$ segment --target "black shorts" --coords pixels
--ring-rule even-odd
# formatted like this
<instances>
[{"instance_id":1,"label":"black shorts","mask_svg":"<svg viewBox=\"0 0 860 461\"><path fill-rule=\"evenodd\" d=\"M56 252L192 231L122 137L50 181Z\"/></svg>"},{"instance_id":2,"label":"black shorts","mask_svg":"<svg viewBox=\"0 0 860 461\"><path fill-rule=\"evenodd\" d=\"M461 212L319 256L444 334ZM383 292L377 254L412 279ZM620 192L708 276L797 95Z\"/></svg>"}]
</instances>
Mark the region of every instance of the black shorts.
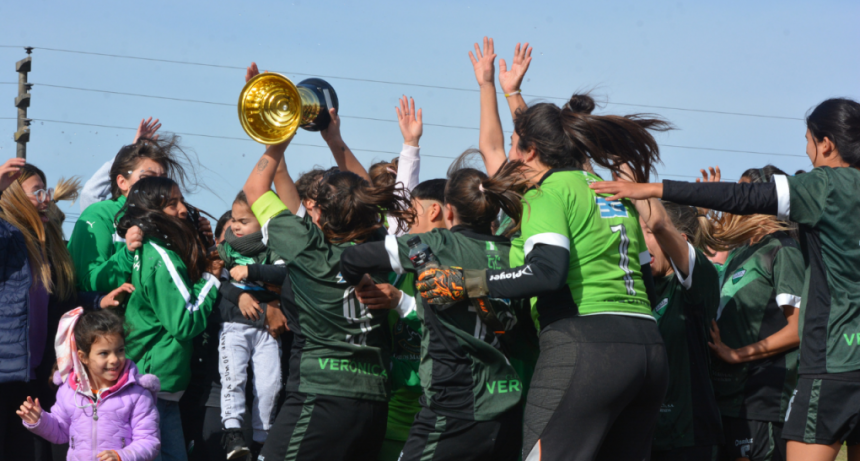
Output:
<instances>
[{"instance_id":1,"label":"black shorts","mask_svg":"<svg viewBox=\"0 0 860 461\"><path fill-rule=\"evenodd\" d=\"M487 421L473 421L439 415L428 408L422 408L414 421L399 461L483 460L492 461L518 461L522 440L522 409L516 407L495 420Z\"/></svg>"},{"instance_id":2,"label":"black shorts","mask_svg":"<svg viewBox=\"0 0 860 461\"><path fill-rule=\"evenodd\" d=\"M543 328L540 334L540 354L531 383L524 416L523 460L608 460L647 459L651 452L652 439L660 409L668 386L669 372L666 351L655 320L617 315L594 315L561 319Z\"/></svg>"},{"instance_id":3,"label":"black shorts","mask_svg":"<svg viewBox=\"0 0 860 461\"><path fill-rule=\"evenodd\" d=\"M849 445L860 445L860 382L820 377L813 377L801 375L798 379L797 385L786 413L783 435L786 439L805 443L830 445L839 442L845 442Z\"/></svg>"},{"instance_id":4,"label":"black shorts","mask_svg":"<svg viewBox=\"0 0 860 461\"><path fill-rule=\"evenodd\" d=\"M267 439L257 461L318 460L359 460L376 461L386 432L388 402L382 402L312 394L290 393L287 397L269 432Z\"/></svg>"},{"instance_id":5,"label":"black shorts","mask_svg":"<svg viewBox=\"0 0 860 461\"><path fill-rule=\"evenodd\" d=\"M725 417L722 419L725 441L723 448L723 459L733 461L739 458L747 458L751 461L786 461L786 440L782 438L783 425L775 422L749 420L738 418Z\"/></svg>"},{"instance_id":6,"label":"black shorts","mask_svg":"<svg viewBox=\"0 0 860 461\"><path fill-rule=\"evenodd\" d=\"M679 448L661 451L652 451L650 461L719 461L719 445L708 445L706 446L698 446Z\"/></svg>"}]
</instances>

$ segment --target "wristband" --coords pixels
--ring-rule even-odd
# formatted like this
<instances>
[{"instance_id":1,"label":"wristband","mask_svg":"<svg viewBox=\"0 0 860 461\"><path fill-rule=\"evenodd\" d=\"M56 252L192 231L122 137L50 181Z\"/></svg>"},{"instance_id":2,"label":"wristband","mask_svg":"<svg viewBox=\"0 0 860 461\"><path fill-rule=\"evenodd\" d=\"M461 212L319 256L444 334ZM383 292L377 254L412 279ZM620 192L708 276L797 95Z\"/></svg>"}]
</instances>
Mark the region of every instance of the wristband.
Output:
<instances>
[{"instance_id":1,"label":"wristband","mask_svg":"<svg viewBox=\"0 0 860 461\"><path fill-rule=\"evenodd\" d=\"M518 89L510 93L504 93L504 95L506 98L519 94L521 94L521 89Z\"/></svg>"}]
</instances>

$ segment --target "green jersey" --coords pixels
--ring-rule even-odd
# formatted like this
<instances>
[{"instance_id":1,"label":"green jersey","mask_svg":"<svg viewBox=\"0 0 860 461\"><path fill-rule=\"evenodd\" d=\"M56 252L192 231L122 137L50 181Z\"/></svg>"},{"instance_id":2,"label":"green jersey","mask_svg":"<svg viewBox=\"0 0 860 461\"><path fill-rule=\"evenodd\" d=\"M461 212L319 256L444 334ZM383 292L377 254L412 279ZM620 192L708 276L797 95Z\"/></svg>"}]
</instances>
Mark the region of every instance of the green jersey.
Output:
<instances>
[{"instance_id":1,"label":"green jersey","mask_svg":"<svg viewBox=\"0 0 860 461\"><path fill-rule=\"evenodd\" d=\"M133 263L133 254L127 250L125 239L118 235L116 228L117 215L125 204L127 198L121 195L119 198L95 203L86 208L76 222L68 244L68 249L75 267L78 289L82 291L91 291L110 292L129 280Z\"/></svg>"},{"instance_id":2,"label":"green jersey","mask_svg":"<svg viewBox=\"0 0 860 461\"><path fill-rule=\"evenodd\" d=\"M689 264L689 273L685 279L676 271L669 275L655 279L656 305L653 311L665 344L669 365L669 385L658 418L651 450L661 451L694 446L715 445L721 443L722 434L721 421L709 375L710 365L709 332L710 322L715 318L719 302L719 277L712 263L701 253L688 244Z\"/></svg>"},{"instance_id":3,"label":"green jersey","mask_svg":"<svg viewBox=\"0 0 860 461\"><path fill-rule=\"evenodd\" d=\"M385 437L389 440L406 441L414 419L420 408L419 398L422 394L419 372L422 330L416 307L413 272L399 275L393 286L404 292L400 303L409 305L404 309L392 310L389 316L393 339L391 380L392 394L389 403L387 428ZM401 311L406 315L401 317Z\"/></svg>"},{"instance_id":4,"label":"green jersey","mask_svg":"<svg viewBox=\"0 0 860 461\"><path fill-rule=\"evenodd\" d=\"M467 420L485 421L494 419L520 404L523 394L523 382L505 354L518 355L519 341L508 339L508 333L496 334L483 323L468 300L444 305L429 305L422 299L418 306L418 314L422 321L422 337L419 373L423 390L422 405L441 415ZM430 247L440 264L457 266L467 269L508 268L509 243L506 238L477 233L461 226L456 226L450 230L437 229L419 236L422 242ZM362 273L392 270L399 273L416 271L408 256L410 250L407 243L415 234L401 237L388 236L385 242L357 246L344 254L342 262L343 275L351 281L360 279ZM528 315L527 306L522 302L497 299L491 299L499 318L516 320L518 315ZM511 333L530 322L517 322Z\"/></svg>"},{"instance_id":5,"label":"green jersey","mask_svg":"<svg viewBox=\"0 0 860 461\"><path fill-rule=\"evenodd\" d=\"M389 401L389 374L391 342L389 336L387 313L374 311L358 301L353 288L342 277L339 270L341 253L352 244L335 244L327 242L323 233L311 220L301 218L290 212L273 192L269 192L252 204L252 210L263 225L264 242L286 262L292 287L293 302L287 304L287 319L294 336L290 360L290 372L286 387L288 391L381 401ZM388 281L378 278L377 283Z\"/></svg>"},{"instance_id":6,"label":"green jersey","mask_svg":"<svg viewBox=\"0 0 860 461\"><path fill-rule=\"evenodd\" d=\"M782 306L800 307L803 284L803 265L802 256L794 241L783 232L767 235L755 245L746 245L732 251L726 263L721 283L721 300L716 316L722 342L734 349L755 343L777 332L788 324ZM796 381L797 373L797 348L770 357L738 364L729 364L718 359L713 362L712 378L719 407L723 416L773 422L781 422Z\"/></svg>"},{"instance_id":7,"label":"green jersey","mask_svg":"<svg viewBox=\"0 0 860 461\"><path fill-rule=\"evenodd\" d=\"M610 202L589 188L589 184L601 180L598 176L579 170L552 170L544 176L539 185L526 193L523 200L524 207L521 235L512 241L510 258L511 268L525 265L528 254L539 244L558 246L570 251L567 285L561 292L538 296L532 302L532 315L539 329L558 319L577 315L606 314L632 315L652 319L651 308L641 273L641 265L651 262L635 208L628 200ZM488 281L493 282L495 276L491 276Z\"/></svg>"},{"instance_id":8,"label":"green jersey","mask_svg":"<svg viewBox=\"0 0 860 461\"><path fill-rule=\"evenodd\" d=\"M806 267L800 331L801 335L800 374L844 373L860 370L860 262L860 213L856 212L860 192L860 171L851 167L840 168L818 167L807 173L791 177L775 177L779 216L800 224L801 246L805 256Z\"/></svg>"}]
</instances>

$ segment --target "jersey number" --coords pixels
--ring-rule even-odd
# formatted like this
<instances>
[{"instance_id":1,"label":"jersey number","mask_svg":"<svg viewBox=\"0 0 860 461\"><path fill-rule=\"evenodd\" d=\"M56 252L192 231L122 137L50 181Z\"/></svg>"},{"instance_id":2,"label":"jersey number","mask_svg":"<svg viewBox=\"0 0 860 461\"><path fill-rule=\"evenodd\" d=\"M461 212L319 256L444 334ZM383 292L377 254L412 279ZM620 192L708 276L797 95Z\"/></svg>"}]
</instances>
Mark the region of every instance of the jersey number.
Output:
<instances>
[{"instance_id":1,"label":"jersey number","mask_svg":"<svg viewBox=\"0 0 860 461\"><path fill-rule=\"evenodd\" d=\"M372 329L371 324L372 318L366 305L360 302L355 294L353 286L345 290L343 300L343 314L349 324L358 324L361 332L358 335L346 334L346 341L351 344L366 346L367 334Z\"/></svg>"},{"instance_id":2,"label":"jersey number","mask_svg":"<svg viewBox=\"0 0 860 461\"><path fill-rule=\"evenodd\" d=\"M629 267L630 258L629 258L628 253L630 242L625 226L622 224L614 226L610 226L610 230L614 233L620 233L620 240L619 247L620 259L619 266L625 274L623 278L626 289L628 295L632 296L636 294L634 287L634 281L632 272Z\"/></svg>"}]
</instances>

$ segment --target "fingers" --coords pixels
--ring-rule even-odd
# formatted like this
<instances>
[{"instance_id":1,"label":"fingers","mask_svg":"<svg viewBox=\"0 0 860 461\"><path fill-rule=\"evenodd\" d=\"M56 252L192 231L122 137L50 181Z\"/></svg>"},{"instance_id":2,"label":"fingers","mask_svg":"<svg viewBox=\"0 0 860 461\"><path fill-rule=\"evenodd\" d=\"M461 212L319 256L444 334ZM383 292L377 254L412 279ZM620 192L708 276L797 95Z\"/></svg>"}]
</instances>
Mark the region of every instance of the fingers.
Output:
<instances>
[{"instance_id":1,"label":"fingers","mask_svg":"<svg viewBox=\"0 0 860 461\"><path fill-rule=\"evenodd\" d=\"M719 167L718 165L711 169L714 175L714 182L720 182L721 180L721 172Z\"/></svg>"},{"instance_id":2,"label":"fingers","mask_svg":"<svg viewBox=\"0 0 860 461\"><path fill-rule=\"evenodd\" d=\"M485 54L492 55L494 54L494 42L492 38L489 38L485 37L485 46L488 50L487 54L486 52Z\"/></svg>"},{"instance_id":3,"label":"fingers","mask_svg":"<svg viewBox=\"0 0 860 461\"><path fill-rule=\"evenodd\" d=\"M475 57L471 51L468 53L471 63L472 61L473 66L477 65L478 61Z\"/></svg>"},{"instance_id":4,"label":"fingers","mask_svg":"<svg viewBox=\"0 0 860 461\"><path fill-rule=\"evenodd\" d=\"M411 96L409 99L409 114L411 114L414 121L415 117L415 105L414 100Z\"/></svg>"},{"instance_id":5,"label":"fingers","mask_svg":"<svg viewBox=\"0 0 860 461\"><path fill-rule=\"evenodd\" d=\"M501 78L501 75L507 72L507 67L506 62L503 58L499 60L499 74Z\"/></svg>"},{"instance_id":6,"label":"fingers","mask_svg":"<svg viewBox=\"0 0 860 461\"><path fill-rule=\"evenodd\" d=\"M474 44L475 52L475 56L477 59L479 61L483 59L483 55L479 46L478 43L476 43ZM485 39L484 38L486 44L486 37Z\"/></svg>"},{"instance_id":7,"label":"fingers","mask_svg":"<svg viewBox=\"0 0 860 461\"><path fill-rule=\"evenodd\" d=\"M419 108L416 113L416 118L417 122L422 124L423 125L422 109Z\"/></svg>"}]
</instances>

